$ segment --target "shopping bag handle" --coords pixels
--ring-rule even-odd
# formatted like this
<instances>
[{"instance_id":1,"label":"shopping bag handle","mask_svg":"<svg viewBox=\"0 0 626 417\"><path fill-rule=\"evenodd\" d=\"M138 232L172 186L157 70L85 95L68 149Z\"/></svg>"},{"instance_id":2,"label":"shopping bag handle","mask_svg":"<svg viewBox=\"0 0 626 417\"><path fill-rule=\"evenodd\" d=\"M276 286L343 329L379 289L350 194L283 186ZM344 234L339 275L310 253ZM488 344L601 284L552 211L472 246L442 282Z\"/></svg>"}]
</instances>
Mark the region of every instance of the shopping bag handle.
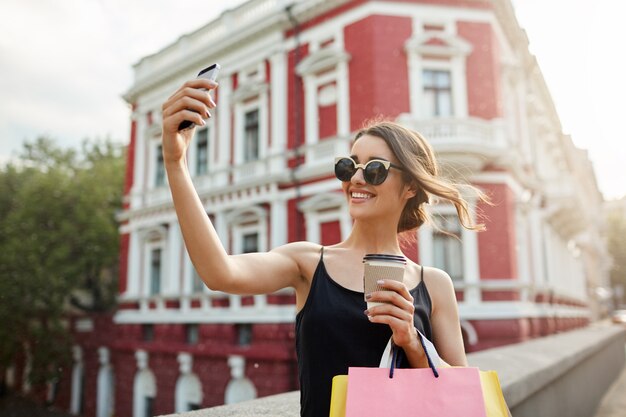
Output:
<instances>
[{"instance_id":1,"label":"shopping bag handle","mask_svg":"<svg viewBox=\"0 0 626 417\"><path fill-rule=\"evenodd\" d=\"M398 354L397 353L399 349L393 342L393 338L390 338L383 353L379 366L381 368L389 368L389 378L393 378L395 368L397 367ZM438 378L439 376L435 363L440 364L440 358L433 344L418 330L418 334L421 345L426 355L427 360L434 376Z\"/></svg>"}]
</instances>

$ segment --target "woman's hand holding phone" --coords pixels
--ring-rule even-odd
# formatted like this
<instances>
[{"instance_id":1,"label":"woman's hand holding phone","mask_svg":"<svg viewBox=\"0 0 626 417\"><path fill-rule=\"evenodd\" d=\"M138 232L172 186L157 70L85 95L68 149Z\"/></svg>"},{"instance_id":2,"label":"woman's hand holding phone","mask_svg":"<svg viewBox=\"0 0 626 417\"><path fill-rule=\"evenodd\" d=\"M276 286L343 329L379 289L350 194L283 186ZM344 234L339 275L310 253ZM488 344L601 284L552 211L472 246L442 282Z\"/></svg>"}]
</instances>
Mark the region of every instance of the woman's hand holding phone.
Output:
<instances>
[{"instance_id":1,"label":"woman's hand holding phone","mask_svg":"<svg viewBox=\"0 0 626 417\"><path fill-rule=\"evenodd\" d=\"M162 109L163 124L162 129L162 139L164 162L178 162L184 159L188 147L193 135L195 125L205 126L205 119L211 118L210 109L217 107L210 94L210 90L217 88L216 78L219 65L215 64L200 72L198 78L186 82L163 104Z\"/></svg>"}]
</instances>

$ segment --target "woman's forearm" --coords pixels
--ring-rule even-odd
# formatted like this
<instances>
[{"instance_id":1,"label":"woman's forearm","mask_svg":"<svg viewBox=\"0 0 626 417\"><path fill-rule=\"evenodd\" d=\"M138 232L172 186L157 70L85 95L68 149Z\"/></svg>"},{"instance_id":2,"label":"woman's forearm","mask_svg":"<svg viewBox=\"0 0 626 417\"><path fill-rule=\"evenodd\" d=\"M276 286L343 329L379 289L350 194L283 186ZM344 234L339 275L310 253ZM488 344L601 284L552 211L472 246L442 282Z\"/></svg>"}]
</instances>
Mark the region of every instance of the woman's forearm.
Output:
<instances>
[{"instance_id":1,"label":"woman's forearm","mask_svg":"<svg viewBox=\"0 0 626 417\"><path fill-rule=\"evenodd\" d=\"M208 216L196 191L184 159L179 161L165 163L166 170L176 213L187 250L194 265L200 276L210 288L218 290L221 286L221 281L229 276L228 256Z\"/></svg>"}]
</instances>

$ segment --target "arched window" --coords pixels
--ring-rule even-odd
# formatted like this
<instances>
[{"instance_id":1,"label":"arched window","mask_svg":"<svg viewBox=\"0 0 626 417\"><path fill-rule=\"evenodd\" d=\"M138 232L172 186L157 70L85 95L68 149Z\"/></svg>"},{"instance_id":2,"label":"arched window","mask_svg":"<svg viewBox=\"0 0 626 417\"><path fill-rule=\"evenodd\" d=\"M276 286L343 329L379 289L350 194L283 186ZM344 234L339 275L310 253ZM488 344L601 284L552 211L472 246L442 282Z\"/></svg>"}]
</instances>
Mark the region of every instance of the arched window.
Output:
<instances>
[{"instance_id":1,"label":"arched window","mask_svg":"<svg viewBox=\"0 0 626 417\"><path fill-rule=\"evenodd\" d=\"M166 260L167 236L168 232L167 228L163 226L159 226L142 232L143 244L143 262L142 287L141 294L144 296L155 296L160 295L163 289L166 267Z\"/></svg>"},{"instance_id":2,"label":"arched window","mask_svg":"<svg viewBox=\"0 0 626 417\"><path fill-rule=\"evenodd\" d=\"M227 384L224 403L226 404L230 404L253 399L257 397L257 392L254 385L245 375L245 358L238 355L231 355L228 359L228 364L231 369L231 379Z\"/></svg>"},{"instance_id":3,"label":"arched window","mask_svg":"<svg viewBox=\"0 0 626 417\"><path fill-rule=\"evenodd\" d=\"M133 417L150 417L154 416L154 401L157 392L156 387L156 380L153 373L148 366L148 354L142 350L136 352L137 365L138 370L135 376L133 387Z\"/></svg>"},{"instance_id":4,"label":"arched window","mask_svg":"<svg viewBox=\"0 0 626 417\"><path fill-rule=\"evenodd\" d=\"M252 206L234 210L225 217L231 231L232 240L231 245L231 253L236 254L267 251L267 210L258 206Z\"/></svg>"},{"instance_id":5,"label":"arched window","mask_svg":"<svg viewBox=\"0 0 626 417\"><path fill-rule=\"evenodd\" d=\"M97 383L97 417L112 417L114 414L114 378L113 369L110 363L110 356L109 349L105 347L98 348L100 366Z\"/></svg>"},{"instance_id":6,"label":"arched window","mask_svg":"<svg viewBox=\"0 0 626 417\"><path fill-rule=\"evenodd\" d=\"M73 414L83 414L84 398L84 377L83 354L82 347L75 345L73 348L73 360L74 362L72 372L72 384L70 408L70 412Z\"/></svg>"},{"instance_id":7,"label":"arched window","mask_svg":"<svg viewBox=\"0 0 626 417\"><path fill-rule=\"evenodd\" d=\"M182 412L195 410L201 408L203 396L201 383L199 379L192 371L193 360L190 354L186 353L182 353L178 355L178 361L180 365L180 375L176 383L175 412Z\"/></svg>"},{"instance_id":8,"label":"arched window","mask_svg":"<svg viewBox=\"0 0 626 417\"><path fill-rule=\"evenodd\" d=\"M307 240L325 245L337 243L349 235L352 223L349 213L346 206L346 200L343 194L335 192L329 192L327 193L319 194L309 198L300 203L298 207L305 217L307 234Z\"/></svg>"}]
</instances>

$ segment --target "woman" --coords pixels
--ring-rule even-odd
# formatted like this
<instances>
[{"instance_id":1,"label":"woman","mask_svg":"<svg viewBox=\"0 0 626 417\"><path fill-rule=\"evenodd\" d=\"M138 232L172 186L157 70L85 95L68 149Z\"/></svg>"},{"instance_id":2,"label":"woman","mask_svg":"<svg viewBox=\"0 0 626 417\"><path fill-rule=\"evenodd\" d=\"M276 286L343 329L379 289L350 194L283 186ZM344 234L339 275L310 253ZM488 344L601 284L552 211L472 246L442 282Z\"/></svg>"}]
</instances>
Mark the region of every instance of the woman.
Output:
<instances>
[{"instance_id":1,"label":"woman","mask_svg":"<svg viewBox=\"0 0 626 417\"><path fill-rule=\"evenodd\" d=\"M199 275L209 288L233 294L265 294L287 287L295 288L298 313L296 319L296 342L301 390L301 416L316 417L328 415L332 375L346 374L349 366L377 366L389 337L402 350L405 367L428 367L425 354L418 340L417 328L433 341L442 359L452 365L467 366L454 291L450 277L439 269L422 267L408 260L403 283L385 280L380 284L390 291L372 293L368 301L384 301L388 303L367 309L363 296L363 255L370 253L401 255L398 233L413 231L428 219L424 206L432 194L455 204L461 223L467 228L476 229L483 227L471 225L467 205L456 188L437 177L437 167L431 148L419 134L389 122L375 124L357 133L350 157L338 159L334 167L354 221L351 233L344 242L324 248L313 242L293 242L266 252L228 256L194 188L185 160L186 151L193 134L193 129L178 131L179 124L186 119L203 126L215 104L207 91L218 87L213 81L198 79L185 83L163 106L163 156L175 207L188 252Z\"/></svg>"}]
</instances>

